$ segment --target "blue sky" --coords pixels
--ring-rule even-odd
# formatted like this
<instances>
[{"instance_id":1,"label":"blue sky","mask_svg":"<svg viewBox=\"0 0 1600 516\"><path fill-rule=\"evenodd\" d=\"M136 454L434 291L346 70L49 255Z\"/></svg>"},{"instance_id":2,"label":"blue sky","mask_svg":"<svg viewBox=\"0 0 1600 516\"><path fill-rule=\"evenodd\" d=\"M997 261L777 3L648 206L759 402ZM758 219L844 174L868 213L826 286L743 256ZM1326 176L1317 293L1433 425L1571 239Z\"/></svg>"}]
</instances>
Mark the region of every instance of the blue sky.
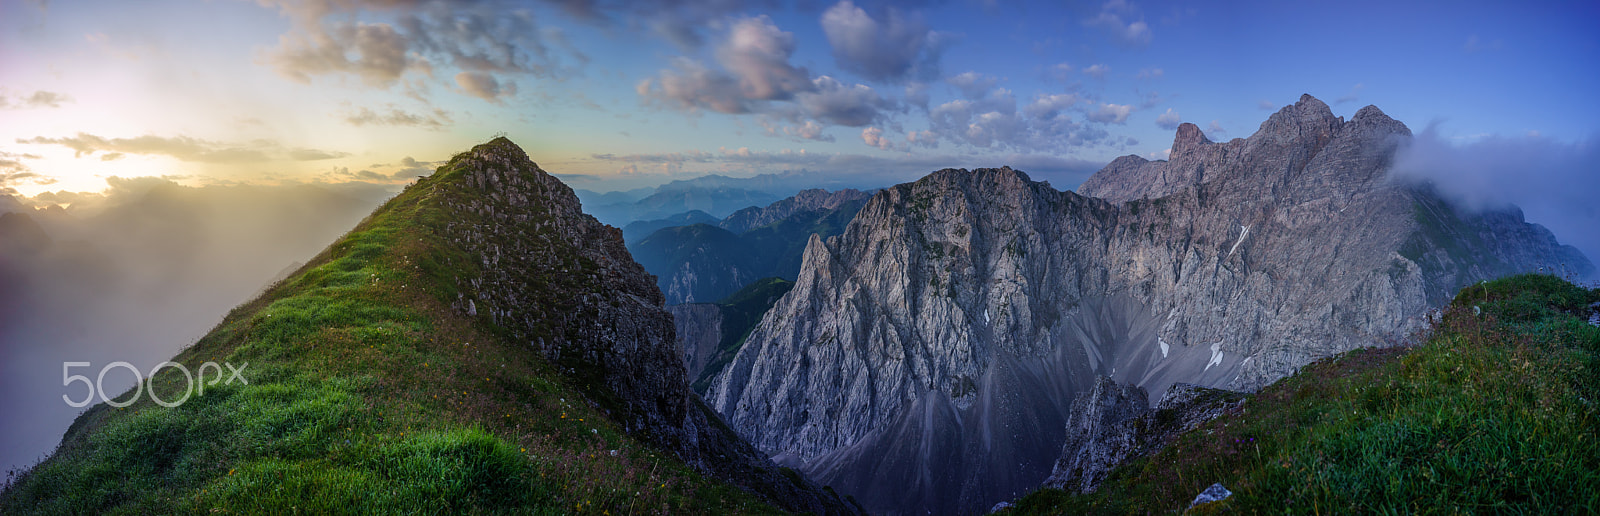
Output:
<instances>
[{"instance_id":1,"label":"blue sky","mask_svg":"<svg viewBox=\"0 0 1600 516\"><path fill-rule=\"evenodd\" d=\"M596 0L436 2L421 0L0 2L0 190L27 196L46 191L99 191L109 176L169 176L184 184L371 182L399 184L471 144L504 132L575 187L602 191L640 187L712 172L741 176L788 170L903 182L939 168L1011 165L1067 189L1118 155L1162 156L1178 121L1196 123L1215 140L1247 136L1274 110L1310 92L1345 116L1371 103L1420 132L1433 121L1440 140L1462 146L1487 138L1535 138L1563 146L1594 140L1600 103L1600 3L1204 2L773 2L726 0L642 4Z\"/></svg>"}]
</instances>

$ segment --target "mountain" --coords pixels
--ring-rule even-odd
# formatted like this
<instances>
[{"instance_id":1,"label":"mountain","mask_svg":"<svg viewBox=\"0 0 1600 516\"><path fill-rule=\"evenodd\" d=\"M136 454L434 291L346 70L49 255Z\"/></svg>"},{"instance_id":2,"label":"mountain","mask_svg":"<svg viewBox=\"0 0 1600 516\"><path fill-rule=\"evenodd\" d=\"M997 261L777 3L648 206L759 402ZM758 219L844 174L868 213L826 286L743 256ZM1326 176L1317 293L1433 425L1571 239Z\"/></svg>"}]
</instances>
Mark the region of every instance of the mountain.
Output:
<instances>
[{"instance_id":1,"label":"mountain","mask_svg":"<svg viewBox=\"0 0 1600 516\"><path fill-rule=\"evenodd\" d=\"M657 187L615 192L600 193L584 190L577 191L586 211L596 216L600 221L620 227L634 221L660 219L691 210L701 210L715 217L724 217L736 210L762 206L787 197L802 196L801 192L822 188L831 188L837 191L855 188L875 188L890 181L877 176L864 176L855 181L819 180L819 175L801 170L764 174L743 178L713 174L685 180L675 180Z\"/></svg>"},{"instance_id":2,"label":"mountain","mask_svg":"<svg viewBox=\"0 0 1600 516\"><path fill-rule=\"evenodd\" d=\"M661 228L628 249L643 267L657 277L657 283L668 304L704 302L719 299L764 276L771 267L760 260L760 253L751 243L732 233L709 224Z\"/></svg>"},{"instance_id":3,"label":"mountain","mask_svg":"<svg viewBox=\"0 0 1600 516\"><path fill-rule=\"evenodd\" d=\"M731 232L739 234L776 223L802 213L829 211L834 211L854 205L857 209L872 195L853 189L845 189L832 192L821 189L806 189L793 196L773 203L764 207L751 207L740 210L730 215L717 225Z\"/></svg>"},{"instance_id":4,"label":"mountain","mask_svg":"<svg viewBox=\"0 0 1600 516\"><path fill-rule=\"evenodd\" d=\"M658 230L669 227L708 223L715 224L719 222L717 218L699 210L693 210L660 219L634 221L622 227L622 231L625 244L632 245Z\"/></svg>"},{"instance_id":5,"label":"mountain","mask_svg":"<svg viewBox=\"0 0 1600 516\"><path fill-rule=\"evenodd\" d=\"M686 369L696 391L701 392L713 376L734 357L751 330L783 295L793 288L793 281L772 277L756 281L715 303L694 303L670 305L666 308L674 314L675 330L679 341L682 345Z\"/></svg>"},{"instance_id":6,"label":"mountain","mask_svg":"<svg viewBox=\"0 0 1600 516\"><path fill-rule=\"evenodd\" d=\"M575 189L574 191L581 203L587 206L600 206L618 204L631 204L653 193L655 188L640 188L626 191L597 192L583 189Z\"/></svg>"},{"instance_id":7,"label":"mountain","mask_svg":"<svg viewBox=\"0 0 1600 516\"><path fill-rule=\"evenodd\" d=\"M92 407L77 419L54 455L16 480L0 497L0 512L95 513L113 511L159 513L240 510L267 512L622 512L641 509L694 513L763 511L766 502L795 512L853 513L845 503L797 474L777 467L718 420L689 387L669 315L648 273L630 259L618 231L581 212L573 190L539 168L513 142L499 138L462 153L391 200L287 279L231 312L215 329L172 360L203 375L208 362L243 372L240 378L195 385L188 374L169 366L135 389Z\"/></svg>"},{"instance_id":8,"label":"mountain","mask_svg":"<svg viewBox=\"0 0 1600 516\"><path fill-rule=\"evenodd\" d=\"M587 209L604 223L621 226L633 221L659 219L694 210L705 212L714 217L722 217L742 208L768 204L782 197L761 191L721 186L677 186L671 187L663 186L656 189L654 193L633 202L591 206Z\"/></svg>"},{"instance_id":9,"label":"mountain","mask_svg":"<svg viewBox=\"0 0 1600 516\"><path fill-rule=\"evenodd\" d=\"M777 276L791 280L798 274L805 243L812 234L831 236L839 233L871 195L855 190L843 190L831 193L824 190L806 190L794 197L777 201L764 207L750 207L734 213L714 226L707 224L664 228L630 246L630 251L647 270L656 275L669 304L692 303L718 299L731 294L758 278Z\"/></svg>"},{"instance_id":10,"label":"mountain","mask_svg":"<svg viewBox=\"0 0 1600 516\"><path fill-rule=\"evenodd\" d=\"M886 513L975 513L1031 490L1046 479L1061 454L1074 401L1102 376L1158 394L1179 383L1248 392L1317 359L1360 347L1385 345L1423 326L1427 309L1441 305L1460 285L1560 263L1586 271L1592 267L1582 255L1515 211L1463 212L1450 206L1427 188L1388 180L1385 173L1410 130L1371 105L1344 121L1316 98L1305 96L1271 116L1252 137L1211 143L1191 123L1180 126L1167 162L1122 157L1085 182L1081 194L1057 191L1011 168L942 171L878 192L836 238L810 237L795 286L765 317L705 392L707 401L756 446L824 483L845 487L871 511Z\"/></svg>"}]
</instances>

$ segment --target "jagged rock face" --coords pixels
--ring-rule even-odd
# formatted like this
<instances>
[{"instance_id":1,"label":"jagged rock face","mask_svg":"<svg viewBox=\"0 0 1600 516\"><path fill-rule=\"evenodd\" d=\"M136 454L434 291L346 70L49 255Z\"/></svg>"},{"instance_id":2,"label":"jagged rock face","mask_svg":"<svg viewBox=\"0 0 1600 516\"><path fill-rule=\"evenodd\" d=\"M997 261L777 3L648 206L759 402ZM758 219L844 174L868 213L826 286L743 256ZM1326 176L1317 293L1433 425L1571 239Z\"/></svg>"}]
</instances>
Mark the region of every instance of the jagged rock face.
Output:
<instances>
[{"instance_id":1,"label":"jagged rock face","mask_svg":"<svg viewBox=\"0 0 1600 516\"><path fill-rule=\"evenodd\" d=\"M723 319L721 307L708 303L671 305L666 308L673 314L676 336L681 344L684 363L688 379L697 378L718 351L719 344L723 338Z\"/></svg>"},{"instance_id":2,"label":"jagged rock face","mask_svg":"<svg viewBox=\"0 0 1600 516\"><path fill-rule=\"evenodd\" d=\"M776 222L799 213L838 209L852 202L866 201L872 194L852 189L844 189L832 192L821 189L810 189L799 192L794 196L773 203L764 207L750 207L737 211L721 221L718 226L733 233L738 234Z\"/></svg>"},{"instance_id":3,"label":"jagged rock face","mask_svg":"<svg viewBox=\"0 0 1600 516\"><path fill-rule=\"evenodd\" d=\"M584 214L572 190L529 160L522 150L503 137L455 157L447 167L464 172L460 180L435 183L431 188L468 190L467 195L439 197L473 199L448 206L460 216L448 224L447 235L479 273L475 276L455 278L459 291L455 308L501 329L511 339L528 343L570 376L632 433L672 452L703 473L755 491L790 510L823 513L849 512L848 508L807 481L787 478L764 455L719 423L689 387L684 362L677 345L672 315L663 308L663 298L651 275L631 259L618 230Z\"/></svg>"},{"instance_id":4,"label":"jagged rock face","mask_svg":"<svg viewBox=\"0 0 1600 516\"><path fill-rule=\"evenodd\" d=\"M1062 453L1045 485L1059 488L1068 484L1085 492L1092 491L1110 468L1122 462L1139 444L1137 436L1125 422L1137 418L1149 410L1147 394L1137 386L1119 384L1107 377L1100 377L1089 391L1079 395L1073 404L1066 426L1066 441L1062 448Z\"/></svg>"},{"instance_id":5,"label":"jagged rock face","mask_svg":"<svg viewBox=\"0 0 1600 516\"><path fill-rule=\"evenodd\" d=\"M1178 382L1252 390L1322 356L1388 342L1421 325L1424 313L1462 283L1558 263L1588 262L1516 213L1456 215L1427 190L1389 182L1384 176L1396 149L1410 137L1409 129L1369 105L1346 122L1309 95L1274 115L1250 138L1211 144L1191 125L1181 127L1169 162L1122 158L1086 182L1082 191L1114 201L1053 190L1012 169L944 170L876 194L837 238L810 240L796 287L770 312L705 394L736 430L767 452L857 496L875 512L977 512L1037 486L1053 467L1037 458L1057 456L1073 400L1101 375L1157 393Z\"/></svg>"},{"instance_id":6,"label":"jagged rock face","mask_svg":"<svg viewBox=\"0 0 1600 516\"><path fill-rule=\"evenodd\" d=\"M1172 385L1153 409L1147 408L1145 392L1135 386L1119 384L1102 376L1093 389L1077 397L1067 427L1067 438L1052 472L1043 486L1083 492L1094 492L1113 468L1130 460L1158 452L1180 435L1241 405L1245 394L1181 383Z\"/></svg>"}]
</instances>

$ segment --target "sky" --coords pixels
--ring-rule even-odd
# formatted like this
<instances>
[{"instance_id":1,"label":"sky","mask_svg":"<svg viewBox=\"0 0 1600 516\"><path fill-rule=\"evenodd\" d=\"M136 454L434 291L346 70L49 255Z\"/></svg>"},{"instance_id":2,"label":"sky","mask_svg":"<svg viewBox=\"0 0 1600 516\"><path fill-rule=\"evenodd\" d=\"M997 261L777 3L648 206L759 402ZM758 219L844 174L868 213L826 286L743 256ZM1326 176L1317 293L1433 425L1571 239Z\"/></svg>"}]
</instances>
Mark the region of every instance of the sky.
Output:
<instances>
[{"instance_id":1,"label":"sky","mask_svg":"<svg viewBox=\"0 0 1600 516\"><path fill-rule=\"evenodd\" d=\"M638 188L715 172L736 177L789 170L910 180L938 168L1010 165L1067 190L1120 154L1162 158L1178 122L1194 122L1215 141L1248 136L1273 111L1309 92L1346 117L1368 103L1450 145L1470 145L1487 138L1537 138L1555 145L1580 145L1595 139L1600 102L1600 4L1589 2L1030 2L957 1L917 3L711 0L702 2L335 0L0 1L0 194L103 191L108 177L163 176L184 185L366 182L399 185L476 143L504 133L575 188L603 191Z\"/></svg>"}]
</instances>

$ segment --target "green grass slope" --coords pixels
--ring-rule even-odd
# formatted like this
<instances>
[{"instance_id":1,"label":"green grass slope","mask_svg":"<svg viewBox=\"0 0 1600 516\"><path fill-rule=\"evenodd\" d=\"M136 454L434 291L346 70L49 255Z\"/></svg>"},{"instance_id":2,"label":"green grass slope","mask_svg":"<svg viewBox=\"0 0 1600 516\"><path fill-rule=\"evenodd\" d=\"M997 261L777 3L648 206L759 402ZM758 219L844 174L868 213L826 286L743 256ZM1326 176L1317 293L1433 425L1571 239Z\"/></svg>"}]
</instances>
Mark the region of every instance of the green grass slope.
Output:
<instances>
[{"instance_id":1,"label":"green grass slope","mask_svg":"<svg viewBox=\"0 0 1600 516\"><path fill-rule=\"evenodd\" d=\"M1416 347L1359 350L1315 363L1253 395L1241 408L1193 430L1159 453L1117 468L1098 491L1087 496L1045 489L1023 498L1009 514L1152 514L1180 512L1208 485L1218 481L1235 494L1227 500L1197 507L1192 512L1331 514L1399 513L1600 513L1600 329L1586 323L1600 297L1600 289L1584 290L1553 276L1528 274L1464 288Z\"/></svg>"},{"instance_id":2,"label":"green grass slope","mask_svg":"<svg viewBox=\"0 0 1600 516\"><path fill-rule=\"evenodd\" d=\"M164 369L144 386L117 399L139 398L124 409L99 403L76 420L53 456L10 482L0 498L0 513L81 514L313 513L317 514L596 513L776 513L746 492L706 479L683 463L631 437L585 397L576 381L562 374L526 345L502 341L481 322L450 309L465 258L439 235L455 215L445 207L465 200L441 198L428 185L457 178L454 161L391 200L292 276L230 313L215 329L173 359L195 372L206 361L244 365L245 384L207 384L202 393L176 369ZM172 409L151 402L151 391L164 400L188 399Z\"/></svg>"}]
</instances>

